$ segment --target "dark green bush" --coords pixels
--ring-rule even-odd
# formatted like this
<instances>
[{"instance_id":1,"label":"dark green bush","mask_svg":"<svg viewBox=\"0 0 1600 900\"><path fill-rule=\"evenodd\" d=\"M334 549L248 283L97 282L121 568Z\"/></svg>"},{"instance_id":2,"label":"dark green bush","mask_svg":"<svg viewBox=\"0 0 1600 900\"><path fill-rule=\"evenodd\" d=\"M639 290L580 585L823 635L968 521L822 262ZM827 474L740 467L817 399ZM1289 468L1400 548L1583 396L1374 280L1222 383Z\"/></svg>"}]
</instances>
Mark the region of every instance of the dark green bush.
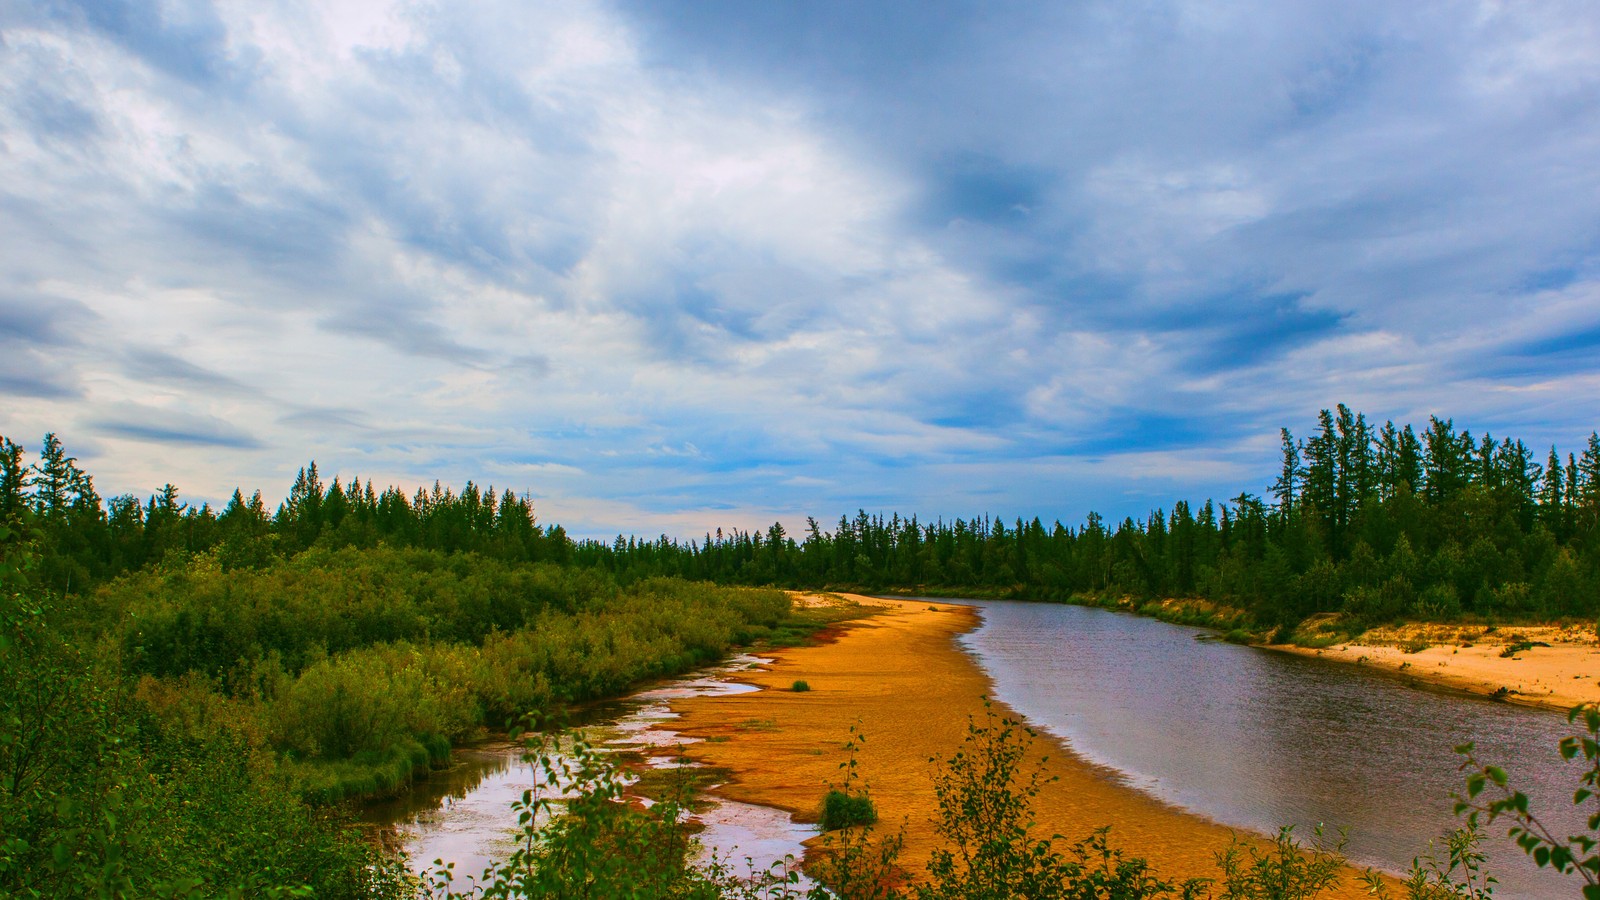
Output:
<instances>
[{"instance_id":1,"label":"dark green bush","mask_svg":"<svg viewBox=\"0 0 1600 900\"><path fill-rule=\"evenodd\" d=\"M847 793L840 790L830 790L824 797L819 824L824 831L828 831L876 823L877 813L874 805L868 795Z\"/></svg>"}]
</instances>

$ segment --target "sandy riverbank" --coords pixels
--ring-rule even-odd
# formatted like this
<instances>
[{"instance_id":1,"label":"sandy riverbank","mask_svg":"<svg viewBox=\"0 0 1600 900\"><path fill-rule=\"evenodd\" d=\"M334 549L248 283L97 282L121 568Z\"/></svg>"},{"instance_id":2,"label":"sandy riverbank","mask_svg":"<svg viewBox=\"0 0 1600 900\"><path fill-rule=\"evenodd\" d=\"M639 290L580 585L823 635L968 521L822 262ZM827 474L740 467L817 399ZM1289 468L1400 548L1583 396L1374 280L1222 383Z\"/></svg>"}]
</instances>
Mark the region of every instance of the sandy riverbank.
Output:
<instances>
[{"instance_id":1,"label":"sandy riverbank","mask_svg":"<svg viewBox=\"0 0 1600 900\"><path fill-rule=\"evenodd\" d=\"M858 762L886 826L906 825L903 867L917 874L940 842L932 826L937 811L931 758L947 759L963 740L968 716L983 716L982 698L992 687L979 666L953 640L977 624L977 612L966 606L857 597L857 602L884 606L883 613L841 627L834 639L819 645L776 651L772 666L741 678L766 689L758 693L692 699L673 704L683 717L674 727L685 734L708 739L686 748L691 758L733 771L736 777L715 792L731 799L782 808L802 819L813 820L828 783L840 779L841 745L856 722L867 738ZM1175 879L1216 875L1212 855L1229 844L1231 830L1163 803L1121 783L1115 773L1082 760L1055 739L1040 734L1033 755L1048 755L1046 773L1054 778L1036 799L1037 833L1078 839L1102 825L1111 825L1113 845L1148 859L1162 876ZM1365 896L1351 872L1338 896ZM807 693L789 690L797 679L810 684Z\"/></svg>"},{"instance_id":2,"label":"sandy riverbank","mask_svg":"<svg viewBox=\"0 0 1600 900\"><path fill-rule=\"evenodd\" d=\"M1319 649L1274 644L1271 649L1347 663L1377 667L1405 677L1522 703L1565 711L1581 703L1600 702L1600 651L1592 628L1526 627L1507 626L1490 631L1484 626L1412 625L1368 631L1356 641ZM1523 649L1509 657L1501 655L1518 642L1535 642L1549 645Z\"/></svg>"}]
</instances>

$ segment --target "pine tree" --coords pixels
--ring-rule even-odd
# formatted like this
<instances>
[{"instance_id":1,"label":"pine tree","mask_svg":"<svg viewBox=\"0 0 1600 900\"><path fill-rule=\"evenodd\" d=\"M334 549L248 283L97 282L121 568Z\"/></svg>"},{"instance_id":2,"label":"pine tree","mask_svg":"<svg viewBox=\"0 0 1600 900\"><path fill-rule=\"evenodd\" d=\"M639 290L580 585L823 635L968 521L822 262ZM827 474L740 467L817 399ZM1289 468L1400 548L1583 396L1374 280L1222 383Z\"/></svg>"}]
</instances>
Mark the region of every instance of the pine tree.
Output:
<instances>
[{"instance_id":1,"label":"pine tree","mask_svg":"<svg viewBox=\"0 0 1600 900\"><path fill-rule=\"evenodd\" d=\"M0 436L0 525L7 525L20 519L29 503L26 492L28 468L23 462L23 449L4 436Z\"/></svg>"},{"instance_id":2,"label":"pine tree","mask_svg":"<svg viewBox=\"0 0 1600 900\"><path fill-rule=\"evenodd\" d=\"M1301 461L1301 448L1287 428L1280 428L1282 461L1280 475L1271 488L1273 495L1277 501L1278 514L1281 522L1287 523L1292 516L1300 485L1304 476L1304 468Z\"/></svg>"},{"instance_id":3,"label":"pine tree","mask_svg":"<svg viewBox=\"0 0 1600 900\"><path fill-rule=\"evenodd\" d=\"M322 514L324 491L317 469L316 461L312 460L308 466L300 469L286 501L280 508L278 527L291 541L294 549L303 549L311 546L321 533L323 521Z\"/></svg>"},{"instance_id":4,"label":"pine tree","mask_svg":"<svg viewBox=\"0 0 1600 900\"><path fill-rule=\"evenodd\" d=\"M1400 433L1395 468L1396 484L1406 484L1410 492L1414 493L1423 484L1423 451L1421 443L1410 424Z\"/></svg>"},{"instance_id":5,"label":"pine tree","mask_svg":"<svg viewBox=\"0 0 1600 900\"><path fill-rule=\"evenodd\" d=\"M1464 432L1458 436L1451 420L1430 417L1430 427L1423 437L1425 454L1424 467L1424 496L1430 504L1437 506L1454 497L1468 482L1468 459L1473 443L1469 433Z\"/></svg>"},{"instance_id":6,"label":"pine tree","mask_svg":"<svg viewBox=\"0 0 1600 900\"><path fill-rule=\"evenodd\" d=\"M1398 485L1399 432L1393 421L1389 419L1379 431L1376 440L1376 459L1380 497L1386 501L1395 495Z\"/></svg>"},{"instance_id":7,"label":"pine tree","mask_svg":"<svg viewBox=\"0 0 1600 900\"><path fill-rule=\"evenodd\" d=\"M76 467L76 457L68 457L54 432L45 435L39 461L33 465L29 484L33 489L33 503L35 511L47 521L64 517L72 502L74 493L83 487L84 473Z\"/></svg>"},{"instance_id":8,"label":"pine tree","mask_svg":"<svg viewBox=\"0 0 1600 900\"><path fill-rule=\"evenodd\" d=\"M1577 513L1575 525L1580 532L1586 532L1600 525L1600 433L1591 433L1583 454L1576 462L1577 480L1572 498Z\"/></svg>"},{"instance_id":9,"label":"pine tree","mask_svg":"<svg viewBox=\"0 0 1600 900\"><path fill-rule=\"evenodd\" d=\"M1324 408L1319 415L1319 431L1305 442L1305 478L1304 499L1326 531L1332 532L1339 501L1339 444L1336 427L1332 413Z\"/></svg>"},{"instance_id":10,"label":"pine tree","mask_svg":"<svg viewBox=\"0 0 1600 900\"><path fill-rule=\"evenodd\" d=\"M1563 540L1568 530L1565 522L1564 485L1564 471L1557 449L1552 445L1543 473L1539 498L1539 518L1558 540Z\"/></svg>"}]
</instances>

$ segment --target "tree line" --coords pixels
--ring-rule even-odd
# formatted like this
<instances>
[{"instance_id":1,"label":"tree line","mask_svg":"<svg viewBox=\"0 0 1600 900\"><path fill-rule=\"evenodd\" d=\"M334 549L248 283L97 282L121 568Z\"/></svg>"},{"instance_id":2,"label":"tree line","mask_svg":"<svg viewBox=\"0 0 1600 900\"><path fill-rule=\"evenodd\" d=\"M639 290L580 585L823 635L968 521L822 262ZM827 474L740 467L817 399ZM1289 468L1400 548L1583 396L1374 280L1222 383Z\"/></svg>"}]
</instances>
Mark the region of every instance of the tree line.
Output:
<instances>
[{"instance_id":1,"label":"tree line","mask_svg":"<svg viewBox=\"0 0 1600 900\"><path fill-rule=\"evenodd\" d=\"M439 484L410 492L354 478L323 483L314 461L301 469L286 499L270 511L257 490L248 500L239 489L221 511L184 504L171 483L145 501L127 495L104 502L54 435L47 435L37 461L24 466L21 447L0 437L0 511L28 507L37 515L46 550L40 579L57 590L90 585L178 554L213 553L224 570L258 568L313 547L408 547L606 571L625 583L659 575L732 584L967 592L1043 599L1196 597L1249 610L1262 625L1291 625L1315 613L1345 613L1354 624L1411 618L1595 616L1600 613L1600 436L1592 432L1581 452L1538 454L1518 439L1477 436L1435 416L1420 430L1390 421L1378 426L1343 405L1320 412L1310 436L1300 440L1283 428L1280 475L1260 494L1245 491L1225 501L1180 502L1112 525L1092 511L1082 524L978 516L930 521L896 513L843 515L830 530L808 517L803 535L790 535L780 522L765 530L718 530L698 540L620 536L611 541L572 540L559 525L540 525L528 498L468 482L459 492Z\"/></svg>"},{"instance_id":2,"label":"tree line","mask_svg":"<svg viewBox=\"0 0 1600 900\"><path fill-rule=\"evenodd\" d=\"M701 542L626 539L578 544L574 559L634 577L667 573L716 581L976 593L1042 599L1195 597L1245 609L1263 626L1292 625L1316 613L1344 613L1352 628L1395 619L1594 617L1600 614L1600 435L1591 434L1581 453L1560 454L1552 446L1542 464L1524 442L1457 430L1450 419L1431 418L1425 430L1386 422L1379 428L1344 405L1320 413L1311 436L1301 440L1283 428L1280 473L1262 495L1245 491L1226 501L1184 502L1112 525L1093 512L1078 526L982 516L928 522L895 514L842 516L830 531L811 519L797 540L776 523L765 531L707 534Z\"/></svg>"}]
</instances>

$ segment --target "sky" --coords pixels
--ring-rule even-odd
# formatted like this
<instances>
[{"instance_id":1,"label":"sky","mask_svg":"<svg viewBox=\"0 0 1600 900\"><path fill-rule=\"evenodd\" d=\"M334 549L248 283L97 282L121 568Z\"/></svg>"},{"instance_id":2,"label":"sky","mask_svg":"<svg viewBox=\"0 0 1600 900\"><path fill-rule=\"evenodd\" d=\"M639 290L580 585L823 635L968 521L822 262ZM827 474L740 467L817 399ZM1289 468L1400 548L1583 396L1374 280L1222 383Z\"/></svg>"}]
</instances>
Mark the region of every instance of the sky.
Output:
<instances>
[{"instance_id":1,"label":"sky","mask_svg":"<svg viewBox=\"0 0 1600 900\"><path fill-rule=\"evenodd\" d=\"M1343 402L1379 422L1451 417L1458 426L1574 451L1600 423L1600 6L1590 2L929 2L654 0L635 2L0 2L0 433L34 450L53 431L106 494L149 494L170 480L193 502L226 500L236 485L281 499L301 465L387 484L476 483L532 494L539 517L579 535L673 535L884 510L935 516L1141 517L1174 501L1265 492L1279 465L1279 427L1309 433L1318 410Z\"/></svg>"}]
</instances>

